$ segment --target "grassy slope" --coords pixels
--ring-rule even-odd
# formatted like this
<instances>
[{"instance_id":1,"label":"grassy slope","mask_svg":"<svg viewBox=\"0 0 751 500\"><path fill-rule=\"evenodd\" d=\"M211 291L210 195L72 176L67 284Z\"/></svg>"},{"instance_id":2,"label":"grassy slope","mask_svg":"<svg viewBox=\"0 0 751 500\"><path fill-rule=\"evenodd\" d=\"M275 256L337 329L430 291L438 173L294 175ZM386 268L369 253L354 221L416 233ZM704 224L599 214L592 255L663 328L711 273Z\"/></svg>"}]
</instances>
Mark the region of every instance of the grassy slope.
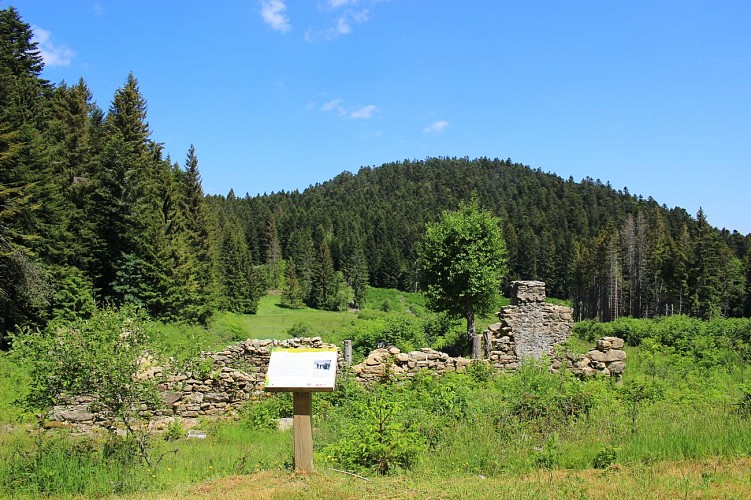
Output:
<instances>
[{"instance_id":1,"label":"grassy slope","mask_svg":"<svg viewBox=\"0 0 751 500\"><path fill-rule=\"evenodd\" d=\"M265 339L282 339L291 337L290 328L303 326L308 328L310 336L320 336L328 342L338 342L342 340L335 332L338 328L353 324L358 320L358 311L331 312L304 307L299 309L289 309L281 305L281 295L272 293L265 296L259 302L257 313L253 315L239 315L231 313L217 313L209 326L209 331L219 344L243 340L248 338ZM400 312L422 316L426 311L426 301L422 295L390 289L381 289L369 288L366 309ZM476 318L476 327L478 332L482 332L490 324L496 321L495 313ZM508 304L508 300L504 299L503 305Z\"/></svg>"}]
</instances>

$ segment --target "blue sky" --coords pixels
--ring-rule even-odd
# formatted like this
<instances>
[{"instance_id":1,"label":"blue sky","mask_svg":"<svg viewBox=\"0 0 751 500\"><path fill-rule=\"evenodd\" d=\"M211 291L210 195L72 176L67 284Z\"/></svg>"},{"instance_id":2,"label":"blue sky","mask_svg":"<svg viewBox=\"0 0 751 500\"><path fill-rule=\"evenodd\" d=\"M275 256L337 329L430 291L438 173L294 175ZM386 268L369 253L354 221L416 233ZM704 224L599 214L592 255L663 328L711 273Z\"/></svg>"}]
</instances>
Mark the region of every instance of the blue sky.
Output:
<instances>
[{"instance_id":1,"label":"blue sky","mask_svg":"<svg viewBox=\"0 0 751 500\"><path fill-rule=\"evenodd\" d=\"M43 76L53 82L86 80L101 108L107 109L116 90L133 70L147 101L152 135L181 165L190 144L195 143L206 193L226 194L231 187L239 195L305 188L342 172L399 160L443 156L507 158L578 181L588 176L672 206L682 206L694 215L701 205L713 225L751 232L751 1L598 0L524 1L476 0L246 0L242 1L94 0L2 0L0 7L15 6L36 32L47 63Z\"/></svg>"}]
</instances>

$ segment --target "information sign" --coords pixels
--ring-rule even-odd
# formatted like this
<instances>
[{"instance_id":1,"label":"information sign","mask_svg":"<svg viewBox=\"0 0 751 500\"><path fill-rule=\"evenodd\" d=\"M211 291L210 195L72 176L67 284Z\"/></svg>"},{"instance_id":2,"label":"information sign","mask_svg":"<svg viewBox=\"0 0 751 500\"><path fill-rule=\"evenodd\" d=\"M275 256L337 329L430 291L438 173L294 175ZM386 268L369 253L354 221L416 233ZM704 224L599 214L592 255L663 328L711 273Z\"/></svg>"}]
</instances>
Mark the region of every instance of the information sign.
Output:
<instances>
[{"instance_id":1,"label":"information sign","mask_svg":"<svg viewBox=\"0 0 751 500\"><path fill-rule=\"evenodd\" d=\"M337 349L276 348L271 351L270 360L265 381L265 390L277 392L322 392L334 390L337 364Z\"/></svg>"}]
</instances>

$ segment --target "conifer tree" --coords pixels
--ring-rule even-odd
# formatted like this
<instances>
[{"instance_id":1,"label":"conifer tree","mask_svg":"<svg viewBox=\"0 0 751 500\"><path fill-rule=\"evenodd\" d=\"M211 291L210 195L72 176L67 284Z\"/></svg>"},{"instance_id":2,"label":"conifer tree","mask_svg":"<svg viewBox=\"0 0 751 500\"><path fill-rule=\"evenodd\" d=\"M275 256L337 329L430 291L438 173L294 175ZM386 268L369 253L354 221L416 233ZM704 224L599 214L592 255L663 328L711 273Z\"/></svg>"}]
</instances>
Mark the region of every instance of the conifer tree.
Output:
<instances>
[{"instance_id":1,"label":"conifer tree","mask_svg":"<svg viewBox=\"0 0 751 500\"><path fill-rule=\"evenodd\" d=\"M281 301L282 305L292 309L302 308L304 305L304 291L297 274L295 262L292 258L287 263L285 270L285 281Z\"/></svg>"},{"instance_id":2,"label":"conifer tree","mask_svg":"<svg viewBox=\"0 0 751 500\"><path fill-rule=\"evenodd\" d=\"M223 291L223 309L242 314L252 314L256 312L258 303L262 292L257 275L252 265L248 249L240 223L233 214L225 214L222 230L220 257L220 266Z\"/></svg>"}]
</instances>

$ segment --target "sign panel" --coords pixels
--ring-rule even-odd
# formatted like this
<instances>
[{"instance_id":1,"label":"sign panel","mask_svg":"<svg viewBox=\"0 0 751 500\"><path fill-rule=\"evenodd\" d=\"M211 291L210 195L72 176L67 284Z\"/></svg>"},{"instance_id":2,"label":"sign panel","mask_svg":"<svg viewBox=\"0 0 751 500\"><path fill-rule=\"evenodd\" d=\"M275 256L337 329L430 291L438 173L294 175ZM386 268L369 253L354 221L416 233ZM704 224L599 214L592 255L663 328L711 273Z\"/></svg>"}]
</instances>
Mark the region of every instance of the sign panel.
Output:
<instances>
[{"instance_id":1,"label":"sign panel","mask_svg":"<svg viewBox=\"0 0 751 500\"><path fill-rule=\"evenodd\" d=\"M337 349L276 348L271 350L270 360L265 382L265 390L283 392L281 391L301 392L334 391L337 363Z\"/></svg>"}]
</instances>

